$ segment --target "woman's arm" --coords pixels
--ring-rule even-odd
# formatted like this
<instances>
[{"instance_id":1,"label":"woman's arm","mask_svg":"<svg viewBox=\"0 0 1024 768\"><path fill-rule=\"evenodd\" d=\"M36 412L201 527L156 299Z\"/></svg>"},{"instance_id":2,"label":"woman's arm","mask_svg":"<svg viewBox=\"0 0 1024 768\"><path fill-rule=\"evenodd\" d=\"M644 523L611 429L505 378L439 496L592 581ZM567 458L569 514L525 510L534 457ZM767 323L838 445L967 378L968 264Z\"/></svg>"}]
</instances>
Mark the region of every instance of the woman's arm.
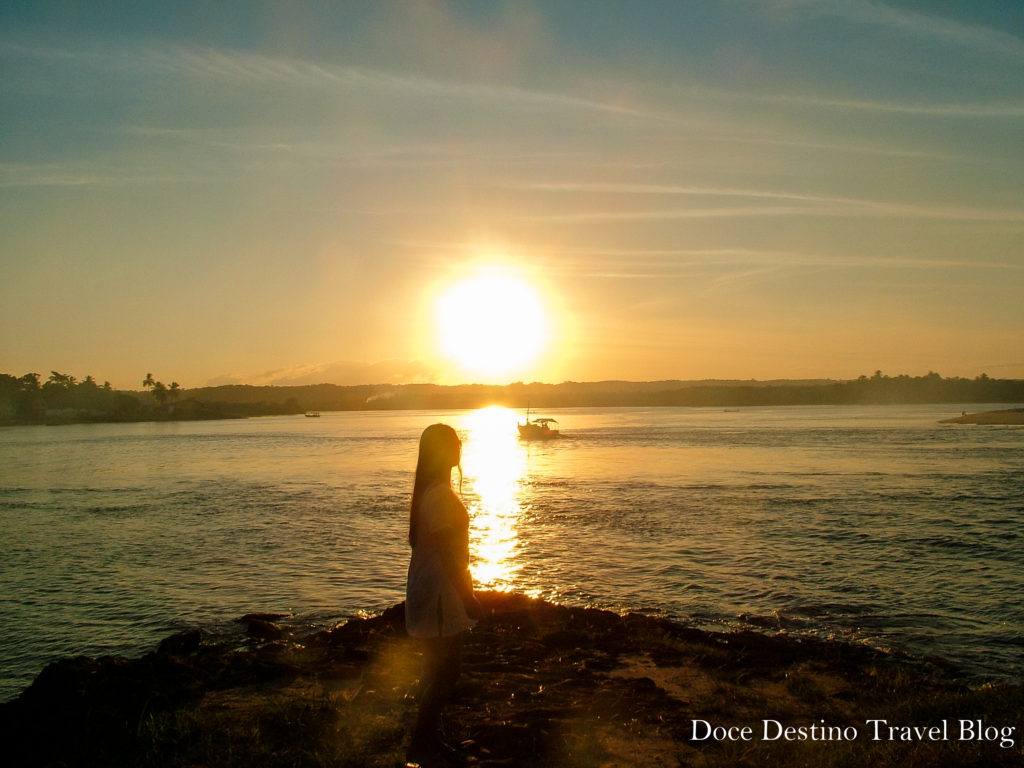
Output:
<instances>
[{"instance_id":1,"label":"woman's arm","mask_svg":"<svg viewBox=\"0 0 1024 768\"><path fill-rule=\"evenodd\" d=\"M475 619L480 618L482 610L474 592L472 577L468 565L468 551L463 539L456 530L450 527L445 527L431 533L441 565L448 580L454 585L468 615Z\"/></svg>"}]
</instances>

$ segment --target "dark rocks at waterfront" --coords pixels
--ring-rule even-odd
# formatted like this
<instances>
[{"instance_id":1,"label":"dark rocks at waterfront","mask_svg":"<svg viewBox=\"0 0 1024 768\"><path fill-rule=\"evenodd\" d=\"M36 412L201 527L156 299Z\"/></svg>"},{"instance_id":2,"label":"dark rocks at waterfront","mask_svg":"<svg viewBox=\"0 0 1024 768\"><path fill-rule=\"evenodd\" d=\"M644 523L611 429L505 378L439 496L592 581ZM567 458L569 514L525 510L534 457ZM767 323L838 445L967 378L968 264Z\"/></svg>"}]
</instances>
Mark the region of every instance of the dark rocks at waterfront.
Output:
<instances>
[{"instance_id":1,"label":"dark rocks at waterfront","mask_svg":"<svg viewBox=\"0 0 1024 768\"><path fill-rule=\"evenodd\" d=\"M860 645L751 632L711 633L653 617L555 605L519 595L492 593L481 596L489 615L466 638L462 680L445 728L474 764L481 766L672 765L730 759L722 745L693 743L690 734L692 717L736 724L773 716L799 722L858 723L894 711L912 717L933 717L944 707L1009 721L1020 716L1020 687L973 692L936 670ZM287 628L284 615L251 614L241 618L250 639L241 646L217 645L200 629L174 634L141 659L75 657L49 665L18 699L0 706L0 731L11 766L324 765L395 765L403 753L407 727L412 717L419 660L415 644L404 635L404 606L400 604L375 617L355 620L307 636ZM978 749L968 754L998 765L1008 752ZM851 745L851 764L872 754L868 743Z\"/></svg>"}]
</instances>

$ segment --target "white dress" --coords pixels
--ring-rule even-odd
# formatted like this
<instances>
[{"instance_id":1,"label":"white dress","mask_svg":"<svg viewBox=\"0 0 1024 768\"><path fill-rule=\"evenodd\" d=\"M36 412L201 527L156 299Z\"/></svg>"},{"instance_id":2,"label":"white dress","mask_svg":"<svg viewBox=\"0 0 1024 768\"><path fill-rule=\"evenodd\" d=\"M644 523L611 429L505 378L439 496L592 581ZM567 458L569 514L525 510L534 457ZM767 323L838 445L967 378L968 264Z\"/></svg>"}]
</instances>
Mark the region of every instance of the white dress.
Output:
<instances>
[{"instance_id":1,"label":"white dress","mask_svg":"<svg viewBox=\"0 0 1024 768\"><path fill-rule=\"evenodd\" d=\"M470 628L477 623L468 616L455 586L445 573L436 543L437 537L429 535L448 528L465 544L465 561L457 564L460 569L468 566L468 514L465 507L449 484L439 483L432 486L425 492L420 504L418 526L408 572L405 613L408 635L415 637L449 637Z\"/></svg>"}]
</instances>

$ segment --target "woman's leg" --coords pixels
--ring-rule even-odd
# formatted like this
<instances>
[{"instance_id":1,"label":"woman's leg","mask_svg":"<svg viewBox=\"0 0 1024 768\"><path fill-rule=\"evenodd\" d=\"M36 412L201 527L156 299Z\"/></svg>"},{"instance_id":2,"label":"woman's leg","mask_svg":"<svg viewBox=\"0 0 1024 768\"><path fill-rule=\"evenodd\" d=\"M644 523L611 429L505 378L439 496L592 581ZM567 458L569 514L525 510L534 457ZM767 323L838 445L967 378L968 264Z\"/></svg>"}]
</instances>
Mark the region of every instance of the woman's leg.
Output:
<instances>
[{"instance_id":1,"label":"woman's leg","mask_svg":"<svg viewBox=\"0 0 1024 768\"><path fill-rule=\"evenodd\" d=\"M422 640L424 666L420 686L418 714L409 749L411 756L436 753L441 748L440 731L440 719L443 708L450 701L461 671L462 634L451 637L441 638L428 638Z\"/></svg>"}]
</instances>

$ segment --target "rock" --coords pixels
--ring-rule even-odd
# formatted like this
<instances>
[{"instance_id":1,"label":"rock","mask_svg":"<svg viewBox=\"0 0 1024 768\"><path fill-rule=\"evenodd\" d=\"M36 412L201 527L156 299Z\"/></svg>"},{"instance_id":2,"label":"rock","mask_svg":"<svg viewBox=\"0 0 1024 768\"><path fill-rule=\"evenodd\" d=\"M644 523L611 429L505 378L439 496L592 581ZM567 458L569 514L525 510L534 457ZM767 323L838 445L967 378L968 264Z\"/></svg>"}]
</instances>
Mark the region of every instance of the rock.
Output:
<instances>
[{"instance_id":1,"label":"rock","mask_svg":"<svg viewBox=\"0 0 1024 768\"><path fill-rule=\"evenodd\" d=\"M480 768L502 765L642 765L701 764L706 745L688 743L689 724L694 716L738 723L760 710L789 712L794 722L815 722L823 706L839 702L855 721L902 709L913 692L908 716L922 722L937 711L957 712L967 707L996 722L1016 722L1024 696L1019 687L980 693L973 699L943 683L933 684L879 651L808 638L774 637L751 632L713 633L638 614L621 617L607 612L557 606L519 596L486 593L481 601L491 611L465 639L462 678L446 718L449 733ZM198 629L175 634L142 659L70 659L49 665L17 700L0 704L0 743L4 744L4 763L28 768L61 765L83 768L129 765L306 765L311 744L328 765L387 765L400 763L419 665L417 645L405 635L401 603L373 618L355 619L296 643L278 626L281 614L249 614L239 619L259 641L239 650L236 642L220 645L206 641ZM921 765L957 763L958 752L937 760L946 745L936 744ZM1014 765L1020 754L1008 752L1003 762L973 762L977 765ZM864 754L853 753L835 763L856 764ZM381 727L364 734L356 732L372 721ZM1003 757L997 747L977 757ZM763 753L750 764L769 764ZM268 764L268 753L281 756Z\"/></svg>"},{"instance_id":2,"label":"rock","mask_svg":"<svg viewBox=\"0 0 1024 768\"><path fill-rule=\"evenodd\" d=\"M201 629L184 630L165 639L159 645L157 653L161 655L188 656L199 650L205 633Z\"/></svg>"},{"instance_id":3,"label":"rock","mask_svg":"<svg viewBox=\"0 0 1024 768\"><path fill-rule=\"evenodd\" d=\"M273 613L249 613L235 620L237 623L248 623L253 621L274 622L284 618L288 618L289 614Z\"/></svg>"},{"instance_id":4,"label":"rock","mask_svg":"<svg viewBox=\"0 0 1024 768\"><path fill-rule=\"evenodd\" d=\"M274 623L277 619L284 618L285 614L248 614L235 620L238 623L246 624L248 636L253 639L266 641L283 639L290 634L278 624Z\"/></svg>"}]
</instances>

